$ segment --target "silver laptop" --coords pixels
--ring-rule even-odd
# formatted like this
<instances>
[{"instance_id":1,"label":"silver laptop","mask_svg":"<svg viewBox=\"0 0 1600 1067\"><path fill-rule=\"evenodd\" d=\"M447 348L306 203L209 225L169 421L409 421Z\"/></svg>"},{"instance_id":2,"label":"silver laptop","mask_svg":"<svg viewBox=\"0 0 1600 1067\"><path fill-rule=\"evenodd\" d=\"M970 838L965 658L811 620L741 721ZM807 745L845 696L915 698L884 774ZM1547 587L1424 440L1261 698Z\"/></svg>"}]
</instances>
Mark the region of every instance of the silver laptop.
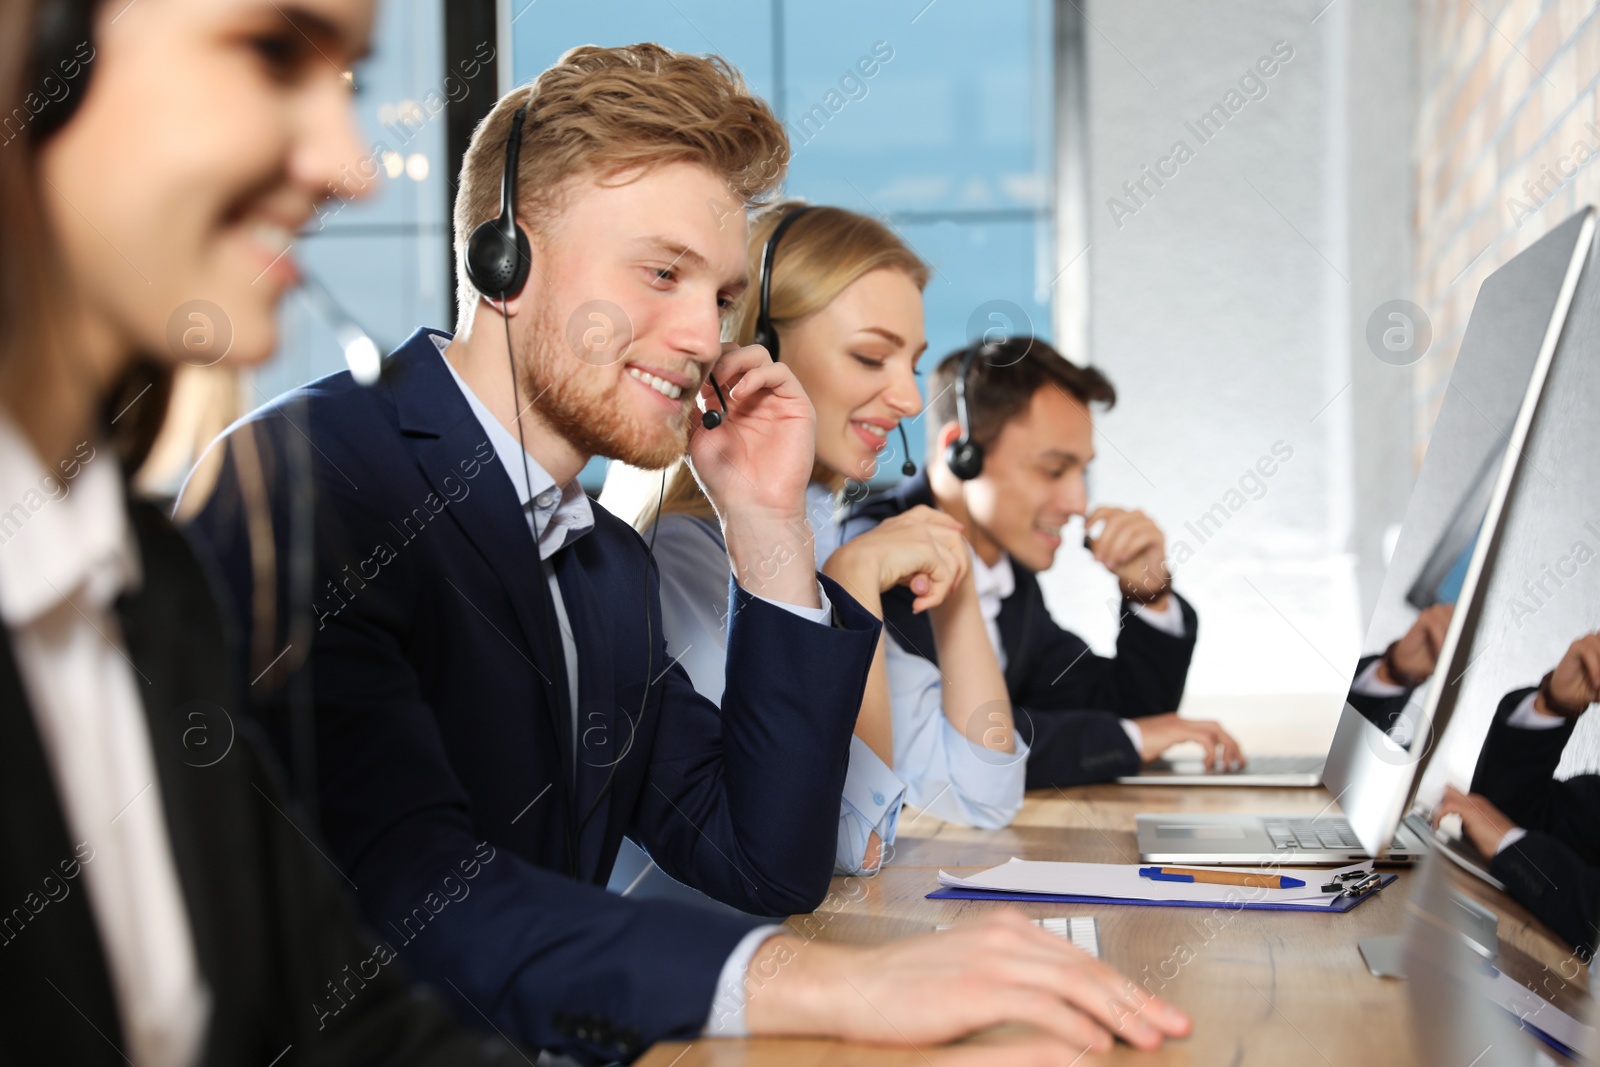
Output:
<instances>
[{"instance_id":1,"label":"silver laptop","mask_svg":"<svg viewBox=\"0 0 1600 1067\"><path fill-rule=\"evenodd\" d=\"M1197 864L1263 865L1344 864L1362 861L1371 856L1353 832L1347 820L1337 816L1242 815L1235 813L1181 815L1137 815L1139 855L1144 863ZM1385 862L1410 863L1426 854L1431 831L1409 819L1399 827L1385 854Z\"/></svg>"},{"instance_id":2,"label":"silver laptop","mask_svg":"<svg viewBox=\"0 0 1600 1067\"><path fill-rule=\"evenodd\" d=\"M1136 817L1142 861L1185 863L1345 862L1365 855L1405 862L1427 850L1434 836L1417 801L1418 785L1452 717L1479 636L1501 629L1508 597L1485 595L1495 570L1508 502L1525 462L1525 446L1582 279L1584 319L1600 314L1600 266L1585 279L1585 267L1595 247L1596 211L1586 207L1489 276L1481 285L1375 608L1364 647L1375 653L1406 632L1417 613L1408 598L1425 570L1436 570L1451 531L1472 530L1468 543L1454 553L1468 558L1432 677L1413 690L1376 703L1353 691L1344 707L1321 777L1343 814L1309 819L1267 814L1149 814ZM1572 360L1588 359L1588 352L1574 350ZM1481 858L1470 869L1487 873ZM1474 713L1475 729L1488 728ZM1202 775L1207 783L1226 778Z\"/></svg>"},{"instance_id":3,"label":"silver laptop","mask_svg":"<svg viewBox=\"0 0 1600 1067\"><path fill-rule=\"evenodd\" d=\"M1235 769L1207 769L1202 758L1176 759L1157 759L1145 765L1138 774L1120 777L1115 781L1125 784L1156 785L1193 785L1291 787L1313 787L1321 784L1326 757L1322 755L1261 756L1248 759L1242 767Z\"/></svg>"}]
</instances>

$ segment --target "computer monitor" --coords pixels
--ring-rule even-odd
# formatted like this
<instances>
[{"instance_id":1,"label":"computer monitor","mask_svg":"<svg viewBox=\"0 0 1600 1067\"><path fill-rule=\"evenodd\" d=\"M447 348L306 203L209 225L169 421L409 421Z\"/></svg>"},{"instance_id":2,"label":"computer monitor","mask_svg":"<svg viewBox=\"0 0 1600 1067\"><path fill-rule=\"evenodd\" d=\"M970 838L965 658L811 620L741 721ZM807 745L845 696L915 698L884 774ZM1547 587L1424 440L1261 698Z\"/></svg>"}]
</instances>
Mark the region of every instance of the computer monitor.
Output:
<instances>
[{"instance_id":1,"label":"computer monitor","mask_svg":"<svg viewBox=\"0 0 1600 1067\"><path fill-rule=\"evenodd\" d=\"M1512 711L1523 693L1559 664L1573 641L1600 629L1600 362L1595 355L1600 335L1600 252L1596 250L1582 276L1537 405L1495 537L1494 565L1480 577L1478 597L1487 606L1476 628L1463 635L1462 668L1446 695L1454 706L1446 725L1435 724L1433 753L1420 774L1415 799L1418 810L1432 809L1447 783L1468 792L1497 709ZM1600 717L1580 717L1554 775L1563 778L1600 769Z\"/></svg>"},{"instance_id":2,"label":"computer monitor","mask_svg":"<svg viewBox=\"0 0 1600 1067\"><path fill-rule=\"evenodd\" d=\"M1323 781L1344 812L1358 841L1374 856L1382 853L1415 798L1419 778L1434 752L1434 737L1445 730L1457 705L1481 627L1508 609L1482 594L1499 567L1499 536L1512 492L1543 476L1526 461L1525 448L1582 281L1584 309L1600 317L1600 269L1584 270L1595 252L1596 210L1585 207L1484 280L1468 323L1363 646L1368 654L1358 668L1329 753ZM1449 593L1457 595L1430 676L1409 689L1376 702L1359 694L1363 668L1373 668L1372 658L1409 631L1419 618L1418 599L1432 606ZM1445 580L1458 574L1459 590Z\"/></svg>"}]
</instances>

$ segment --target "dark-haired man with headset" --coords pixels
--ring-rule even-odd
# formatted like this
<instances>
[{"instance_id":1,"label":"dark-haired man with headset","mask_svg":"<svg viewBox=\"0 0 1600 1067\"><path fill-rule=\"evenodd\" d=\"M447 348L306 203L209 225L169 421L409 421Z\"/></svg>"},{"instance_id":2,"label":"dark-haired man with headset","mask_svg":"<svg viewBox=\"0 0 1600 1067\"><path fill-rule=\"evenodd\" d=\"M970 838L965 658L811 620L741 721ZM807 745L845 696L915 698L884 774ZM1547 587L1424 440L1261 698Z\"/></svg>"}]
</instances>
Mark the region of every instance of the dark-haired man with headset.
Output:
<instances>
[{"instance_id":1,"label":"dark-haired man with headset","mask_svg":"<svg viewBox=\"0 0 1600 1067\"><path fill-rule=\"evenodd\" d=\"M1000 657L1026 762L1027 788L1084 784L1130 774L1177 743L1199 742L1209 765L1242 761L1237 744L1219 725L1177 716L1197 632L1196 611L1171 588L1162 532L1144 512L1105 506L1089 509L1084 475L1094 456L1092 404L1113 405L1115 389L1097 368L1076 366L1039 338L1017 337L956 350L939 363L928 386L928 456L925 472L859 504L846 522L846 538L920 503L935 506L959 519L974 554L974 575L992 643ZM1062 528L1079 516L1093 535L1087 544L1095 559L1117 577L1122 597L1115 657L1096 656L1082 639L1054 623L1035 575L1050 567L1062 542ZM911 614L909 600L897 588L884 596L886 628L894 640L888 665L896 729L938 704L937 651L925 618Z\"/></svg>"},{"instance_id":2,"label":"dark-haired man with headset","mask_svg":"<svg viewBox=\"0 0 1600 1067\"><path fill-rule=\"evenodd\" d=\"M789 371L757 347L723 350L721 316L746 285L744 209L780 182L788 149L781 125L721 61L639 46L578 49L498 103L476 131L465 158L454 213L463 277L456 334L421 329L392 355L370 389L339 373L281 397L230 430L219 486L197 524L242 605L263 581L295 608L294 492L313 491L318 506L305 635L269 614L248 675L279 694L265 710L273 722L298 683L314 693L320 814L333 856L372 922L415 969L453 997L459 1008L533 1044L584 1059L630 1059L657 1039L752 1033L829 1035L893 1043L941 1042L1007 1020L1033 1024L1063 1043L1109 1047L1112 1031L1143 1048L1188 1028L1185 1017L1013 915L984 927L869 949L803 943L775 927L667 901L631 901L602 891L625 834L670 874L743 911L777 915L816 908L829 887L847 748L880 624L836 586L784 560L813 558L802 507L812 461L814 412ZM659 469L686 449L721 521L733 571L725 691L720 712L664 653L656 576L644 541L584 495L576 475L595 454ZM270 536L258 536L238 502L256 492L272 500ZM299 487L285 473L298 440L310 441L315 477ZM703 429L696 397L726 416ZM240 612L246 631L263 629L261 613ZM464 862L476 878L449 877Z\"/></svg>"}]
</instances>

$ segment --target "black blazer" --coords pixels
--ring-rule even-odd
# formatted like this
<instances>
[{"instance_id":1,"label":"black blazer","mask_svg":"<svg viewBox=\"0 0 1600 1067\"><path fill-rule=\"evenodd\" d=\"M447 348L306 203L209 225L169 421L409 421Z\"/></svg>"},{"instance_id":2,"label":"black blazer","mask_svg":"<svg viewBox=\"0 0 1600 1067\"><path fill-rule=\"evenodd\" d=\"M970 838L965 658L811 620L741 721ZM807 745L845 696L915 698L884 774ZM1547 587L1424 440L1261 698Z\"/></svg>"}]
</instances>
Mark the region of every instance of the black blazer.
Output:
<instances>
[{"instance_id":1,"label":"black blazer","mask_svg":"<svg viewBox=\"0 0 1600 1067\"><path fill-rule=\"evenodd\" d=\"M1507 724L1510 716L1533 688L1509 692L1501 701L1483 745L1471 787L1529 832L1492 859L1490 870L1524 906L1589 959L1600 944L1596 931L1600 924L1600 775L1584 774L1559 782L1553 776L1576 721L1543 730L1520 729Z\"/></svg>"},{"instance_id":2,"label":"black blazer","mask_svg":"<svg viewBox=\"0 0 1600 1067\"><path fill-rule=\"evenodd\" d=\"M1118 720L1176 711L1182 695L1198 631L1195 609L1179 597L1186 637L1173 637L1135 619L1131 602L1122 604L1116 657L1097 656L1082 639L1057 625L1049 613L1035 574L1012 560L1015 592L1003 600L997 622L1006 656L1005 677L1018 733L1030 747L1025 784L1029 789L1084 784L1138 772L1142 760ZM848 537L920 504L936 506L925 471L856 505L844 523ZM886 629L901 648L938 663L930 619L913 613L910 591L898 586L883 596Z\"/></svg>"},{"instance_id":3,"label":"black blazer","mask_svg":"<svg viewBox=\"0 0 1600 1067\"><path fill-rule=\"evenodd\" d=\"M213 1000L204 1064L266 1064L285 1050L284 1064L521 1064L521 1054L503 1042L454 1032L443 1004L406 984L403 961L380 964L373 958L379 940L358 928L335 875L290 816L292 807L250 735L249 721L239 713L222 626L205 578L182 537L147 503L130 507L144 578L143 588L118 604L129 657L146 684L141 690L166 820L203 978ZM93 845L71 837L9 643L0 630L0 908L0 993L6 1021L0 1028L0 1062L122 1066L123 1043L111 982L82 876L95 861Z\"/></svg>"},{"instance_id":4,"label":"black blazer","mask_svg":"<svg viewBox=\"0 0 1600 1067\"><path fill-rule=\"evenodd\" d=\"M580 660L576 756L565 670L540 561L513 483L428 332L421 329L387 360L382 380L368 389L343 372L286 394L228 432L229 461L193 532L215 552L237 604L250 603L252 564L233 439L249 431L261 450L274 528L280 594L286 594L293 493L314 495L316 522L310 667L317 722L321 824L372 925L405 938L417 972L452 994L466 1016L479 1009L514 1038L582 1057L629 1057L662 1037L693 1037L704 1027L721 967L752 921L664 901L633 902L602 891L626 833L671 876L745 912L777 916L814 910L830 886L848 749L880 623L830 582L837 626L819 626L734 587L728 630L728 681L721 708L702 697L665 651L656 576L637 532L596 505L594 529L552 557ZM416 937L408 933L444 874L486 840L500 853L465 899L448 904ZM298 484L288 457L308 442L312 469ZM264 712L274 722L283 711L280 687Z\"/></svg>"}]
</instances>

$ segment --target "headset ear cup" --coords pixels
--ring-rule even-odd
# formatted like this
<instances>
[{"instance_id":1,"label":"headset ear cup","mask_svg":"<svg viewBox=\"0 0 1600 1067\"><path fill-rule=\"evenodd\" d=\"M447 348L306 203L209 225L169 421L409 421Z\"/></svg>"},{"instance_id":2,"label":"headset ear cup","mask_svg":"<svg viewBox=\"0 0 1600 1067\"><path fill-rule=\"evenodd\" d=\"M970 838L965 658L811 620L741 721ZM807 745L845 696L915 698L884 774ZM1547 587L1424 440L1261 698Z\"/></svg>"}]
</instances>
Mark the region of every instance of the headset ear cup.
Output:
<instances>
[{"instance_id":1,"label":"headset ear cup","mask_svg":"<svg viewBox=\"0 0 1600 1067\"><path fill-rule=\"evenodd\" d=\"M509 297L520 293L527 281L531 266L531 249L528 236L521 226L517 224L515 232L515 248L512 275L511 279L504 292Z\"/></svg>"},{"instance_id":2,"label":"headset ear cup","mask_svg":"<svg viewBox=\"0 0 1600 1067\"><path fill-rule=\"evenodd\" d=\"M499 224L500 220L489 220L475 228L468 240L464 260L468 280L483 294L497 299L516 295L523 287L529 274L531 251L526 233L517 225L515 240L510 239Z\"/></svg>"},{"instance_id":3,"label":"headset ear cup","mask_svg":"<svg viewBox=\"0 0 1600 1067\"><path fill-rule=\"evenodd\" d=\"M68 122L76 112L85 96L95 65L81 58L82 50L87 47L93 60L93 31L98 4L83 0L39 4L36 15L33 49L26 77L29 85L36 86L51 76L60 78L66 70L77 70L76 81L67 94L35 113L27 131L33 145L40 145Z\"/></svg>"},{"instance_id":4,"label":"headset ear cup","mask_svg":"<svg viewBox=\"0 0 1600 1067\"><path fill-rule=\"evenodd\" d=\"M974 480L981 474L984 460L984 451L982 445L962 437L951 443L946 452L946 465L959 480L966 481Z\"/></svg>"}]
</instances>

